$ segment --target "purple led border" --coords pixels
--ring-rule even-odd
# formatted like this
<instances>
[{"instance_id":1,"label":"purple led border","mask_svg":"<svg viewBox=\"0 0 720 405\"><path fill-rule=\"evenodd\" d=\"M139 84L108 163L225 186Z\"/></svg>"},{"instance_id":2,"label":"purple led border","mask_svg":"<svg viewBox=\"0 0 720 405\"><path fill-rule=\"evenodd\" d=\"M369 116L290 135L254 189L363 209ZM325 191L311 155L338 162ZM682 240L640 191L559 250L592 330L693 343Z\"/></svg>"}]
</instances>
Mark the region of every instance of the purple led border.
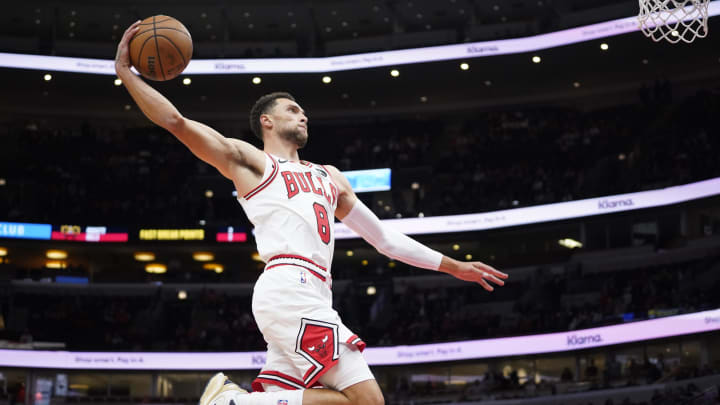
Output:
<instances>
[{"instance_id":1,"label":"purple led border","mask_svg":"<svg viewBox=\"0 0 720 405\"><path fill-rule=\"evenodd\" d=\"M535 51L639 31L637 16L619 19L535 36L513 39L440 46L319 58L238 59L191 60L184 74L247 74L270 73L310 73L329 72L428 62L510 54ZM0 53L0 67L96 74L115 75L114 64L111 60L46 56L5 53ZM708 8L709 17L720 15L720 1L711 1Z\"/></svg>"},{"instance_id":2,"label":"purple led border","mask_svg":"<svg viewBox=\"0 0 720 405\"><path fill-rule=\"evenodd\" d=\"M611 326L559 333L422 345L369 348L363 353L370 366L396 365L439 362L570 351L676 336L720 330L720 309ZM120 353L0 350L0 366L9 367L102 370L225 370L260 369L265 363L265 352L212 353Z\"/></svg>"},{"instance_id":3,"label":"purple led border","mask_svg":"<svg viewBox=\"0 0 720 405\"><path fill-rule=\"evenodd\" d=\"M671 205L697 199L720 195L720 177L708 180L655 190L602 197L484 213L383 220L397 230L406 234L423 234L446 233L476 231L562 220ZM360 238L342 223L334 223L335 239Z\"/></svg>"},{"instance_id":4,"label":"purple led border","mask_svg":"<svg viewBox=\"0 0 720 405\"><path fill-rule=\"evenodd\" d=\"M670 205L713 196L720 195L720 177L707 180L663 189L609 196L522 208L482 213L445 216L383 220L399 231L408 234L426 234L477 231L545 222L572 219ZM335 239L347 239L360 237L342 223L334 223Z\"/></svg>"}]
</instances>

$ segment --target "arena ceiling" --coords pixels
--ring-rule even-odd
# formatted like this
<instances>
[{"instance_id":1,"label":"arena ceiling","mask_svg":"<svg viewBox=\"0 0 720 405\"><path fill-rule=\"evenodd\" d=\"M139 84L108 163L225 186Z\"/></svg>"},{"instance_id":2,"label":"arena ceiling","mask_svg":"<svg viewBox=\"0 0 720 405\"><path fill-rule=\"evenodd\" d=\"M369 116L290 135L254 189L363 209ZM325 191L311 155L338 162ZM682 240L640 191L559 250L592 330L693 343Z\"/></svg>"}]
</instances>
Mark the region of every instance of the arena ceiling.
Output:
<instances>
[{"instance_id":1,"label":"arena ceiling","mask_svg":"<svg viewBox=\"0 0 720 405\"><path fill-rule=\"evenodd\" d=\"M480 0L342 1L263 1L192 2L188 1L118 2L16 2L8 5L0 17L0 52L9 52L111 59L114 55L117 39L123 28L136 19L158 13L172 14L186 24L194 36L195 58L248 57L314 57L528 36L637 14L635 1L523 0L507 2ZM192 85L184 86L181 80L152 84L169 97L185 113L199 119L244 123L248 108L257 97L270 91L285 90L294 93L314 119L406 114L443 111L468 111L537 103L567 104L586 109L636 99L640 84L669 79L678 91L694 91L716 87L719 81L718 18L710 18L710 35L691 44L653 43L638 32L530 53L347 71L332 73L332 84L322 84L322 74L263 74L261 85L252 85L253 74L192 76ZM55 72L51 81L43 81L44 71L11 69L0 69L0 83L6 96L0 99L0 120L35 114L69 117L101 116L144 121L123 88L113 86L114 77ZM542 63L532 64L531 57L541 55ZM400 77L390 77L390 69L399 69ZM470 64L466 72L459 68L461 62ZM602 42L609 44L607 52L599 49Z\"/></svg>"}]
</instances>

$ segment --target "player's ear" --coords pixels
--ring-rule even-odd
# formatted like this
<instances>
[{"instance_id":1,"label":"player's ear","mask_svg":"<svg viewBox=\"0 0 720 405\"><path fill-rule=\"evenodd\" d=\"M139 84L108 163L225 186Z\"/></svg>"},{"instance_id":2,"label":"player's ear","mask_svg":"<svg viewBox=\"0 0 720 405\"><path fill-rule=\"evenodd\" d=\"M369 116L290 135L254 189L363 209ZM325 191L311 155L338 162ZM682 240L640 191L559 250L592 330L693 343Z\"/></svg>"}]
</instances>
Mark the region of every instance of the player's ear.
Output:
<instances>
[{"instance_id":1,"label":"player's ear","mask_svg":"<svg viewBox=\"0 0 720 405\"><path fill-rule=\"evenodd\" d=\"M268 114L262 114L260 117L260 122L262 127L269 129L273 129L273 122L271 118Z\"/></svg>"}]
</instances>

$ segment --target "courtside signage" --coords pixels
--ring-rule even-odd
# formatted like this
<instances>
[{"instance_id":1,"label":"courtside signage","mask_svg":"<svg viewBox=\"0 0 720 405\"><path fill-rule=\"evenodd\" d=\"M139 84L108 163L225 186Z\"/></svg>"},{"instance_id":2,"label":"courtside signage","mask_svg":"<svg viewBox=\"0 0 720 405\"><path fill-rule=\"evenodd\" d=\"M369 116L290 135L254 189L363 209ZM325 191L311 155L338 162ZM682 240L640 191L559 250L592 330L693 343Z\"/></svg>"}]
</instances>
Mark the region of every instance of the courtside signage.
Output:
<instances>
[{"instance_id":1,"label":"courtside signage","mask_svg":"<svg viewBox=\"0 0 720 405\"><path fill-rule=\"evenodd\" d=\"M664 206L712 196L720 195L720 177L694 183L655 190L536 206L475 214L382 220L398 231L407 234L425 234L476 231L585 217L613 213ZM342 223L334 223L335 239L359 238L359 236Z\"/></svg>"},{"instance_id":2,"label":"courtside signage","mask_svg":"<svg viewBox=\"0 0 720 405\"><path fill-rule=\"evenodd\" d=\"M198 229L140 229L137 237L141 240L175 241L186 240L192 240L201 241L205 239L205 230L200 228Z\"/></svg>"},{"instance_id":3,"label":"courtside signage","mask_svg":"<svg viewBox=\"0 0 720 405\"><path fill-rule=\"evenodd\" d=\"M44 240L48 240L51 238L52 230L52 226L48 224L19 223L9 222L0 222L0 238L36 239Z\"/></svg>"},{"instance_id":4,"label":"courtside signage","mask_svg":"<svg viewBox=\"0 0 720 405\"><path fill-rule=\"evenodd\" d=\"M364 355L369 364L373 366L439 362L571 351L676 336L720 330L720 309L708 311L611 326L559 333L422 345L369 348L364 351ZM266 361L266 352L206 353L117 353L13 350L0 350L0 366L12 367L71 369L150 370L222 370L261 369Z\"/></svg>"},{"instance_id":5,"label":"courtside signage","mask_svg":"<svg viewBox=\"0 0 720 405\"><path fill-rule=\"evenodd\" d=\"M634 16L535 36L512 39L439 46L321 58L234 59L192 60L183 74L313 73L373 68L386 66L512 54L535 51L639 31L638 18ZM113 60L45 56L24 54L0 53L0 67L112 75L116 75ZM720 1L711 1L708 8L708 15L712 17L720 14Z\"/></svg>"}]
</instances>

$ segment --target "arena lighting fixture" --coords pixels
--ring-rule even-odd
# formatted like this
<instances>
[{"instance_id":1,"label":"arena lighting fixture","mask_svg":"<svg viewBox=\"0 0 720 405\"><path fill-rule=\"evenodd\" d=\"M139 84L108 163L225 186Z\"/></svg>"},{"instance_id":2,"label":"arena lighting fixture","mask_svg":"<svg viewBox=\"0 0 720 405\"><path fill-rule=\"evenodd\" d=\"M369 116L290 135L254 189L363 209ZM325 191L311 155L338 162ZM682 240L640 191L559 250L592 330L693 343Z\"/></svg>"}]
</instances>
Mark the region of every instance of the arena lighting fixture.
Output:
<instances>
[{"instance_id":1,"label":"arena lighting fixture","mask_svg":"<svg viewBox=\"0 0 720 405\"><path fill-rule=\"evenodd\" d=\"M46 268L55 269L63 269L67 267L67 265L65 261L57 260L48 260L50 261L46 261L45 266Z\"/></svg>"},{"instance_id":2,"label":"arena lighting fixture","mask_svg":"<svg viewBox=\"0 0 720 405\"><path fill-rule=\"evenodd\" d=\"M252 260L259 262L261 262L263 261L258 252L253 252L251 255Z\"/></svg>"},{"instance_id":3,"label":"arena lighting fixture","mask_svg":"<svg viewBox=\"0 0 720 405\"><path fill-rule=\"evenodd\" d=\"M114 81L114 85L117 86L121 86L122 84L122 80L120 78L116 78Z\"/></svg>"},{"instance_id":4,"label":"arena lighting fixture","mask_svg":"<svg viewBox=\"0 0 720 405\"><path fill-rule=\"evenodd\" d=\"M558 244L564 247L571 249L577 248L581 248L583 245L582 243L576 240L570 238L566 238L558 241Z\"/></svg>"},{"instance_id":5,"label":"arena lighting fixture","mask_svg":"<svg viewBox=\"0 0 720 405\"><path fill-rule=\"evenodd\" d=\"M210 252L194 252L193 255L193 259L196 261L204 262L208 262L214 260L214 254Z\"/></svg>"},{"instance_id":6,"label":"arena lighting fixture","mask_svg":"<svg viewBox=\"0 0 720 405\"><path fill-rule=\"evenodd\" d=\"M452 248L454 251L458 251L460 249L460 245L458 244L454 244L452 247Z\"/></svg>"},{"instance_id":7,"label":"arena lighting fixture","mask_svg":"<svg viewBox=\"0 0 720 405\"><path fill-rule=\"evenodd\" d=\"M211 271L213 271L218 274L222 273L224 270L224 266L220 264L216 263L206 263L203 265L203 269Z\"/></svg>"},{"instance_id":8,"label":"arena lighting fixture","mask_svg":"<svg viewBox=\"0 0 720 405\"><path fill-rule=\"evenodd\" d=\"M214 192L211 190L206 190L204 194L206 198L212 198L214 196Z\"/></svg>"},{"instance_id":9,"label":"arena lighting fixture","mask_svg":"<svg viewBox=\"0 0 720 405\"><path fill-rule=\"evenodd\" d=\"M136 261L145 262L149 262L155 260L156 257L154 253L150 252L135 252L134 254L134 258Z\"/></svg>"},{"instance_id":10,"label":"arena lighting fixture","mask_svg":"<svg viewBox=\"0 0 720 405\"><path fill-rule=\"evenodd\" d=\"M466 254L465 257L466 260L472 260L473 256L470 254Z\"/></svg>"},{"instance_id":11,"label":"arena lighting fixture","mask_svg":"<svg viewBox=\"0 0 720 405\"><path fill-rule=\"evenodd\" d=\"M366 294L370 296L375 295L377 291L376 287L371 285L372 286L368 286L366 290Z\"/></svg>"},{"instance_id":12,"label":"arena lighting fixture","mask_svg":"<svg viewBox=\"0 0 720 405\"><path fill-rule=\"evenodd\" d=\"M323 83L328 84L332 81L332 78L329 76L323 76L322 81Z\"/></svg>"},{"instance_id":13,"label":"arena lighting fixture","mask_svg":"<svg viewBox=\"0 0 720 405\"><path fill-rule=\"evenodd\" d=\"M390 71L390 75L393 77L398 77L400 74L399 70L395 69L394 69Z\"/></svg>"},{"instance_id":14,"label":"arena lighting fixture","mask_svg":"<svg viewBox=\"0 0 720 405\"><path fill-rule=\"evenodd\" d=\"M43 76L44 81L51 81L52 79L52 75L48 73Z\"/></svg>"},{"instance_id":15,"label":"arena lighting fixture","mask_svg":"<svg viewBox=\"0 0 720 405\"><path fill-rule=\"evenodd\" d=\"M394 261L390 261L388 264L389 269L390 268L392 268L396 267L396 263Z\"/></svg>"},{"instance_id":16,"label":"arena lighting fixture","mask_svg":"<svg viewBox=\"0 0 720 405\"><path fill-rule=\"evenodd\" d=\"M363 266L367 266L369 264L368 260L364 259L361 261L361 265Z\"/></svg>"},{"instance_id":17,"label":"arena lighting fixture","mask_svg":"<svg viewBox=\"0 0 720 405\"><path fill-rule=\"evenodd\" d=\"M6 179L4 178L0 178L0 186L5 186L6 184Z\"/></svg>"},{"instance_id":18,"label":"arena lighting fixture","mask_svg":"<svg viewBox=\"0 0 720 405\"><path fill-rule=\"evenodd\" d=\"M154 274L163 274L167 272L167 266L163 264L159 263L150 263L152 264L148 264L145 266L145 270L147 273Z\"/></svg>"},{"instance_id":19,"label":"arena lighting fixture","mask_svg":"<svg viewBox=\"0 0 720 405\"><path fill-rule=\"evenodd\" d=\"M7 248L3 247L0 247L0 257L4 257L7 256L8 252Z\"/></svg>"},{"instance_id":20,"label":"arena lighting fixture","mask_svg":"<svg viewBox=\"0 0 720 405\"><path fill-rule=\"evenodd\" d=\"M178 299L181 300L185 300L187 297L187 292L184 290L179 290L178 293Z\"/></svg>"},{"instance_id":21,"label":"arena lighting fixture","mask_svg":"<svg viewBox=\"0 0 720 405\"><path fill-rule=\"evenodd\" d=\"M68 255L66 251L58 250L48 250L46 253L46 258L56 260L62 260L66 259Z\"/></svg>"},{"instance_id":22,"label":"arena lighting fixture","mask_svg":"<svg viewBox=\"0 0 720 405\"><path fill-rule=\"evenodd\" d=\"M256 85L259 85L262 81L261 77L260 77L257 76L252 78L252 83Z\"/></svg>"},{"instance_id":23,"label":"arena lighting fixture","mask_svg":"<svg viewBox=\"0 0 720 405\"><path fill-rule=\"evenodd\" d=\"M469 70L469 66L470 67L468 63L461 63L460 65L460 69L464 71L465 71Z\"/></svg>"},{"instance_id":24,"label":"arena lighting fixture","mask_svg":"<svg viewBox=\"0 0 720 405\"><path fill-rule=\"evenodd\" d=\"M542 60L540 56L535 55L535 56L532 57L532 62L536 64L539 64L541 61Z\"/></svg>"},{"instance_id":25,"label":"arena lighting fixture","mask_svg":"<svg viewBox=\"0 0 720 405\"><path fill-rule=\"evenodd\" d=\"M348 250L347 252L346 250L346 254L348 257L352 257L354 254L354 252L352 250Z\"/></svg>"},{"instance_id":26,"label":"arena lighting fixture","mask_svg":"<svg viewBox=\"0 0 720 405\"><path fill-rule=\"evenodd\" d=\"M573 82L573 86L574 88L578 88L581 87L581 83L576 81L577 82Z\"/></svg>"},{"instance_id":27,"label":"arena lighting fixture","mask_svg":"<svg viewBox=\"0 0 720 405\"><path fill-rule=\"evenodd\" d=\"M187 86L191 84L192 82L191 78L187 77L185 77L184 79L183 77L182 83Z\"/></svg>"},{"instance_id":28,"label":"arena lighting fixture","mask_svg":"<svg viewBox=\"0 0 720 405\"><path fill-rule=\"evenodd\" d=\"M606 43L601 43L600 45L600 49L604 51L608 50L609 49L609 45Z\"/></svg>"}]
</instances>

